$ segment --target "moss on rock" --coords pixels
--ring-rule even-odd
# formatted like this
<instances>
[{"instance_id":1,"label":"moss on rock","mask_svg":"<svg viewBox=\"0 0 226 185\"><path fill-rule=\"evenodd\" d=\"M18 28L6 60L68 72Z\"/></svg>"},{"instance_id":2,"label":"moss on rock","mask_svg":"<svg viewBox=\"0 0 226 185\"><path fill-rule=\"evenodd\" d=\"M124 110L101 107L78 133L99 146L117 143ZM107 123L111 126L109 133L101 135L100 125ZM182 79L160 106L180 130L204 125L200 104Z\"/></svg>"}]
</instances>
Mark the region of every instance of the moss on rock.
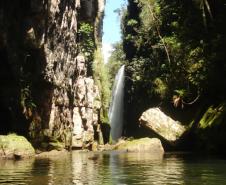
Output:
<instances>
[{"instance_id":1,"label":"moss on rock","mask_svg":"<svg viewBox=\"0 0 226 185\"><path fill-rule=\"evenodd\" d=\"M19 159L31 157L35 155L35 151L33 147L28 141L25 137L16 135L17 134L11 134L2 136L1 134L0 139L0 158L13 159Z\"/></svg>"},{"instance_id":2,"label":"moss on rock","mask_svg":"<svg viewBox=\"0 0 226 185\"><path fill-rule=\"evenodd\" d=\"M201 120L200 119L199 127L205 129L206 127L210 127L221 123L226 112L226 102L224 102L215 107L213 105L208 108L206 112L203 116Z\"/></svg>"},{"instance_id":3,"label":"moss on rock","mask_svg":"<svg viewBox=\"0 0 226 185\"><path fill-rule=\"evenodd\" d=\"M197 129L194 130L195 138L195 149L199 150L200 151L205 151L209 153L226 153L225 147L226 147L225 139L226 123L225 125L226 119L226 102L221 102L220 104L214 105L209 106L199 121Z\"/></svg>"},{"instance_id":4,"label":"moss on rock","mask_svg":"<svg viewBox=\"0 0 226 185\"><path fill-rule=\"evenodd\" d=\"M163 148L160 140L156 138L149 138L145 137L147 138L135 139L136 140L121 141L117 144L116 145L115 149L120 150L125 150L129 152L147 152L151 154L149 155L162 155L164 154L164 150Z\"/></svg>"}]
</instances>

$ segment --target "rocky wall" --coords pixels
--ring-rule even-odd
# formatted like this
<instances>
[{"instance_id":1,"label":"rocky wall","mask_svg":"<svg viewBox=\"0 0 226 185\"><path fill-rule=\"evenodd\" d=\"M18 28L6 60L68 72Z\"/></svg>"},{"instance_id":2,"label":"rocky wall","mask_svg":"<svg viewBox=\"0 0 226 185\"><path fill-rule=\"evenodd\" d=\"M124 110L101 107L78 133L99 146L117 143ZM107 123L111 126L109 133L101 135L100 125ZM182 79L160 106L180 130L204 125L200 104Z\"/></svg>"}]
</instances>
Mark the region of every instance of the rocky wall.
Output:
<instances>
[{"instance_id":1,"label":"rocky wall","mask_svg":"<svg viewBox=\"0 0 226 185\"><path fill-rule=\"evenodd\" d=\"M98 9L100 2L104 5L104 0L19 0L7 1L1 1L0 16L1 21L0 34L1 41L0 46L1 53L3 53L5 59L2 63L7 63L13 76L16 80L17 87L15 91L17 106L16 110L26 121L31 140L35 146L45 146L46 149L51 148L48 143L57 142L62 142L64 147L87 147L93 143L95 133L99 127L99 112L101 105L98 89L92 77L87 77L87 61L79 49L79 43L77 38L79 21L86 21L93 25L93 29L99 30L95 23L97 15L102 13L104 8ZM5 95L5 98L10 99L13 95ZM15 88L13 84L8 88ZM16 123L10 123L12 126ZM14 120L18 120L16 116Z\"/></svg>"}]
</instances>

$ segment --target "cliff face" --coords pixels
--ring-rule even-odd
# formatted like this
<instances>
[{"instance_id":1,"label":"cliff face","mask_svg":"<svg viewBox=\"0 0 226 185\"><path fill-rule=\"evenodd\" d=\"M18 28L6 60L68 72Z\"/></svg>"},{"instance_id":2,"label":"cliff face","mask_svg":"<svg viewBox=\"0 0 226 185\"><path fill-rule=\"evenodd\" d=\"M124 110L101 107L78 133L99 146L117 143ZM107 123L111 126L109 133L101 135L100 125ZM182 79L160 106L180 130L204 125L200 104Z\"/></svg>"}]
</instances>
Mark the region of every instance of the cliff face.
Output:
<instances>
[{"instance_id":1,"label":"cliff face","mask_svg":"<svg viewBox=\"0 0 226 185\"><path fill-rule=\"evenodd\" d=\"M82 22L90 26L91 30L89 34L94 44L92 52L95 47L95 41L100 40L101 21L103 13L104 0L19 0L7 1L5 0L0 2L0 40L1 68L1 118L4 125L1 128L1 133L14 132L29 133L34 144L39 145L43 142L48 143L55 141L59 141L64 143L64 147L69 146L79 147L88 146L94 141L94 133L98 130L99 126L98 116L101 105L98 89L91 77L87 77L87 68L91 68L92 57L86 57L84 49L82 50L81 43L84 42L79 36L79 28Z\"/></svg>"}]
</instances>

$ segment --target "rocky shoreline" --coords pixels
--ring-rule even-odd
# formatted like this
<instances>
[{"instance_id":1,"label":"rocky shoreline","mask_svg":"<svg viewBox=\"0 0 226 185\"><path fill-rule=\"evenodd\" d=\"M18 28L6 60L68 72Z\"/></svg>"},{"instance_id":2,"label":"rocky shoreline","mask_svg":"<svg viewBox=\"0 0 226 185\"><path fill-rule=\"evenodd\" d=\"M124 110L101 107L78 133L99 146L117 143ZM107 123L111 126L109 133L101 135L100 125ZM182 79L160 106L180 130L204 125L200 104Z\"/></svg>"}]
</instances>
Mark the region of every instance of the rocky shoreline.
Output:
<instances>
[{"instance_id":1,"label":"rocky shoreline","mask_svg":"<svg viewBox=\"0 0 226 185\"><path fill-rule=\"evenodd\" d=\"M58 150L54 149L49 151L41 151L37 149L35 150L25 137L21 136L17 136L16 134L9 134L11 135L4 136L0 136L0 159L18 160L23 159L34 158L40 158L57 157L68 154L71 150L62 149L64 150ZM92 150L85 149L77 150L74 151L83 152L98 152L113 151L136 152L147 152L151 154L149 155L159 156L163 156L164 152L162 145L160 140L156 138L140 138L142 139L137 139L125 140L121 139L115 144L110 145L110 144L100 145L94 144L96 146L90 149Z\"/></svg>"}]
</instances>

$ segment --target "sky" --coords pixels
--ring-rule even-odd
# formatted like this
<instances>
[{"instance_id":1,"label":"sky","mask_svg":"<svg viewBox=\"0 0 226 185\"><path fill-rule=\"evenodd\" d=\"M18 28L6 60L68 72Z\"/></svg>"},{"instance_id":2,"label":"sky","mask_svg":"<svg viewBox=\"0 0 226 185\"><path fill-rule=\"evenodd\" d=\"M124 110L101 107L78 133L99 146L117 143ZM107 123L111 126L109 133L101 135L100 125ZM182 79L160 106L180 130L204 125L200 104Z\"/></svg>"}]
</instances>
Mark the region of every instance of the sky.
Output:
<instances>
[{"instance_id":1,"label":"sky","mask_svg":"<svg viewBox=\"0 0 226 185\"><path fill-rule=\"evenodd\" d=\"M105 63L106 63L111 53L112 49L112 44L117 42L121 40L120 25L120 19L117 13L116 13L113 11L119 8L126 3L126 0L106 0L105 10L105 14L103 24L103 32L104 32L102 40L103 49L104 59Z\"/></svg>"}]
</instances>

